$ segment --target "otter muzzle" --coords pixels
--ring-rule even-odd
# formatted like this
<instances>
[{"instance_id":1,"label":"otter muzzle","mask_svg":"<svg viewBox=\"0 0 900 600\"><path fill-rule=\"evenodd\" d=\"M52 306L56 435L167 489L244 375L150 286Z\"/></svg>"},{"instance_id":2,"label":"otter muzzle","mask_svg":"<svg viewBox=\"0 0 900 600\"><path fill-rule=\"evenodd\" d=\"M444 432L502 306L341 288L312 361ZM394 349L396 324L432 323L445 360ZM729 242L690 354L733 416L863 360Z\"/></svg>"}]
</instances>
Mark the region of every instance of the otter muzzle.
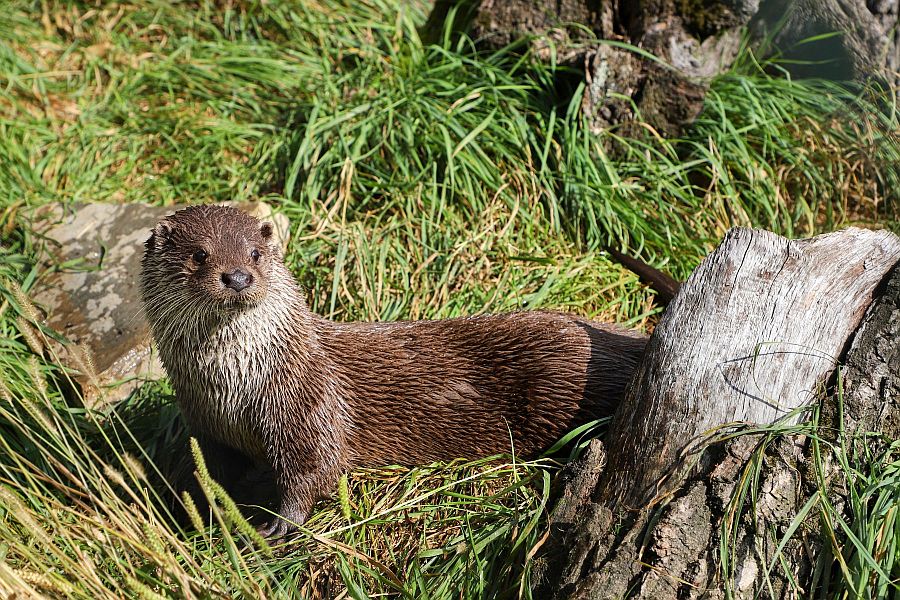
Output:
<instances>
[{"instance_id":1,"label":"otter muzzle","mask_svg":"<svg viewBox=\"0 0 900 600\"><path fill-rule=\"evenodd\" d=\"M239 292L250 286L253 281L253 277L248 273L239 269L236 269L229 273L222 273L221 280L226 287L232 289L237 292Z\"/></svg>"}]
</instances>

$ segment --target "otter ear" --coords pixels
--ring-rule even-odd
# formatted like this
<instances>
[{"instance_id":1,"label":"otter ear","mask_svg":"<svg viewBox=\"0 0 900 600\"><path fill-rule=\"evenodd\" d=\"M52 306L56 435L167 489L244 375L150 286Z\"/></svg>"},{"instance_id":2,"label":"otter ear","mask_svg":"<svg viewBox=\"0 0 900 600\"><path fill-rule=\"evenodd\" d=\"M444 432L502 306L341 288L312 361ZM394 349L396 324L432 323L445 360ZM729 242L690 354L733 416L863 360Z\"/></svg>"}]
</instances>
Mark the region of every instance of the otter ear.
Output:
<instances>
[{"instance_id":1,"label":"otter ear","mask_svg":"<svg viewBox=\"0 0 900 600\"><path fill-rule=\"evenodd\" d=\"M260 232L267 246L276 258L281 259L282 257L282 246L280 238L279 238L273 234L275 233L273 223L269 222L263 222L260 226Z\"/></svg>"},{"instance_id":2,"label":"otter ear","mask_svg":"<svg viewBox=\"0 0 900 600\"><path fill-rule=\"evenodd\" d=\"M158 251L171 244L173 229L172 225L168 220L163 220L155 226L151 233L150 237L147 241L145 245L148 250L154 251Z\"/></svg>"}]
</instances>

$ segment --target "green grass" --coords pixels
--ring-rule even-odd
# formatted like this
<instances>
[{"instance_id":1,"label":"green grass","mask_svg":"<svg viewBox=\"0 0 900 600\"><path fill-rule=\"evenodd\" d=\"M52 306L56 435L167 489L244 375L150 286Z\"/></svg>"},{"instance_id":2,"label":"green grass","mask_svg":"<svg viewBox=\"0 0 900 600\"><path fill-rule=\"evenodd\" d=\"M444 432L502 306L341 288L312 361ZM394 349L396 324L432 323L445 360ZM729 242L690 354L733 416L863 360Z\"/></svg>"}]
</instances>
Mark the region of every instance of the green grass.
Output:
<instances>
[{"instance_id":1,"label":"green grass","mask_svg":"<svg viewBox=\"0 0 900 600\"><path fill-rule=\"evenodd\" d=\"M93 413L62 392L71 373L90 367L64 364L48 350L25 297L40 274L34 262L41 243L29 230L28 209L50 202L147 202L163 204L265 199L292 218L292 240L286 260L307 289L313 309L336 320L430 318L538 307L556 308L648 329L655 320L652 294L602 252L604 244L626 245L682 279L732 225L754 225L797 237L856 223L898 228L898 121L886 96L818 81L795 82L767 77L753 65L715 79L701 118L679 140L619 138L616 131L593 136L579 115L581 89L563 93L574 74L533 61L520 47L489 54L477 52L467 39L424 46L417 34L429 7L397 0L227 3L139 0L125 4L4 1L0 28L0 368L4 385L0 411L0 587L32 588L45 594L84 597L272 596L302 589L308 597L392 595L413 598L530 597L528 564L544 539L552 464L492 461L353 472L341 498L320 503L300 543L270 555L233 531L240 518L223 506L212 529L177 531L168 521L152 464L165 465L182 433L166 383L147 386L112 412ZM893 478L889 459L862 458L874 467L863 488L891 511L878 483ZM882 516L859 512L852 526L872 528ZM893 550L877 554L879 562L896 560Z\"/></svg>"},{"instance_id":2,"label":"green grass","mask_svg":"<svg viewBox=\"0 0 900 600\"><path fill-rule=\"evenodd\" d=\"M724 591L728 597L736 597L735 572L745 552L764 566L765 595L774 596L780 584L786 594L800 597L847 598L889 598L897 596L900 553L897 513L900 508L900 442L868 431L848 431L844 423L842 390L839 381L836 391L825 399L831 407L814 406L809 416L796 425L775 424L729 432L713 442L748 436L735 452L737 456L747 456L747 462L739 471L719 529L719 554L722 559ZM811 574L810 581L797 581L785 574L784 564L807 565ZM795 514L772 514L772 501L794 507ZM809 448L800 462L795 462L799 446ZM781 480L772 480L773 470Z\"/></svg>"}]
</instances>

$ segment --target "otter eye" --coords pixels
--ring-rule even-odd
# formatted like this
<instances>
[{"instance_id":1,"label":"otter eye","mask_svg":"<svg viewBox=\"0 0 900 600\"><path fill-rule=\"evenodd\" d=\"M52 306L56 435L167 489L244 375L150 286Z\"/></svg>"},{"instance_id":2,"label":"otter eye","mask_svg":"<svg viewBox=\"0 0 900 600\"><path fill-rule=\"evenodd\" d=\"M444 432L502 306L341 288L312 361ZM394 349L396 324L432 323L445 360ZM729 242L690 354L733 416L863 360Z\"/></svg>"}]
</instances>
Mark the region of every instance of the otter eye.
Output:
<instances>
[{"instance_id":1,"label":"otter eye","mask_svg":"<svg viewBox=\"0 0 900 600\"><path fill-rule=\"evenodd\" d=\"M256 249L254 249L251 253L251 257L254 262L258 262L259 261L261 256L260 252Z\"/></svg>"},{"instance_id":2,"label":"otter eye","mask_svg":"<svg viewBox=\"0 0 900 600\"><path fill-rule=\"evenodd\" d=\"M197 250L192 257L195 262L199 264L204 264L208 256L207 252L203 250Z\"/></svg>"}]
</instances>

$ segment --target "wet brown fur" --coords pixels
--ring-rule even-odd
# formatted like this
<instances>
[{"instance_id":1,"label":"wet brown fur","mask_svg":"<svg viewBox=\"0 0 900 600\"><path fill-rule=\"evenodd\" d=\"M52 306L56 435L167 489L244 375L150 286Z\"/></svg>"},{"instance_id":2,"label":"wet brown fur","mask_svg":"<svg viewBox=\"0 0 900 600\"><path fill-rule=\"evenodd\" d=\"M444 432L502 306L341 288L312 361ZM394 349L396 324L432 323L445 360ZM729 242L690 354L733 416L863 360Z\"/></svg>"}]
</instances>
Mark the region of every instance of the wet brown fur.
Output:
<instances>
[{"instance_id":1,"label":"wet brown fur","mask_svg":"<svg viewBox=\"0 0 900 600\"><path fill-rule=\"evenodd\" d=\"M646 338L638 333L560 313L535 311L432 321L385 323L334 323L311 313L271 237L271 227L231 207L198 206L179 211L158 224L146 244L141 281L143 303L164 365L176 390L177 400L217 477L234 478L242 455L272 466L281 498L277 518L264 532L281 536L307 517L314 501L330 491L342 471L355 466L411 465L462 457L477 457L514 450L519 455L534 456L576 425L612 413L644 351ZM222 284L221 274L239 267L254 277L249 288L236 292ZM209 255L202 265L192 258L199 249ZM250 254L255 248L261 254L256 262Z\"/></svg>"}]
</instances>

